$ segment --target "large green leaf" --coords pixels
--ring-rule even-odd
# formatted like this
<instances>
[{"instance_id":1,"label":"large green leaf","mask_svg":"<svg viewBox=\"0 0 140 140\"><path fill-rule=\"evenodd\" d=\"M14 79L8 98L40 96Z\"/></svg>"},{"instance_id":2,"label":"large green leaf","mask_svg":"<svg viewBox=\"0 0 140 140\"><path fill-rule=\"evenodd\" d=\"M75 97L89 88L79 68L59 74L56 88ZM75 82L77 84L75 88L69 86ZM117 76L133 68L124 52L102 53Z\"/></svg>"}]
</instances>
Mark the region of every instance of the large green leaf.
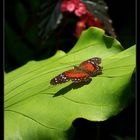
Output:
<instances>
[{"instance_id":1,"label":"large green leaf","mask_svg":"<svg viewBox=\"0 0 140 140\"><path fill-rule=\"evenodd\" d=\"M93 121L103 121L117 114L127 105L131 98L131 93L129 89L130 80L135 67L135 45L126 50L124 50L118 41L105 35L103 30L96 28L90 28L83 32L78 42L70 52L66 54L62 51L58 51L55 56L54 56L49 59L37 62L36 61L32 61L20 68L5 75L5 99L4 103L5 107L4 112L5 110L5 140L17 140L21 139L26 140L62 140L70 138L69 133L71 133L72 123L76 118L84 118ZM69 82L59 85L53 86L49 83L51 79L64 71L72 68L76 65L85 60L96 56L102 58L101 66L103 67L103 74L92 78L92 80L89 84L75 86Z\"/></svg>"}]
</instances>

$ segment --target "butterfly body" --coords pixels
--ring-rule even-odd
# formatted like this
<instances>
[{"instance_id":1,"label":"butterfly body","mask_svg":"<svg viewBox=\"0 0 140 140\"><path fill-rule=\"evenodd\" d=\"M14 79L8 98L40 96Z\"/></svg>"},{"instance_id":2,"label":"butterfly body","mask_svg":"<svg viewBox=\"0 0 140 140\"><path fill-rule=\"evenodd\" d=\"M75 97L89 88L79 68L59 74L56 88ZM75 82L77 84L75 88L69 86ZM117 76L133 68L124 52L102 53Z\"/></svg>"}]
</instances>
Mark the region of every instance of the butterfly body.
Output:
<instances>
[{"instance_id":1,"label":"butterfly body","mask_svg":"<svg viewBox=\"0 0 140 140\"><path fill-rule=\"evenodd\" d=\"M101 62L101 58L95 57L90 59L89 59L83 62L78 66L74 66L74 68L70 70L66 71L59 75L53 78L50 82L50 84L54 85L64 83L70 80L74 83L86 82L87 81L91 80L91 77L98 75L102 73L102 67L99 66L99 65Z\"/></svg>"}]
</instances>

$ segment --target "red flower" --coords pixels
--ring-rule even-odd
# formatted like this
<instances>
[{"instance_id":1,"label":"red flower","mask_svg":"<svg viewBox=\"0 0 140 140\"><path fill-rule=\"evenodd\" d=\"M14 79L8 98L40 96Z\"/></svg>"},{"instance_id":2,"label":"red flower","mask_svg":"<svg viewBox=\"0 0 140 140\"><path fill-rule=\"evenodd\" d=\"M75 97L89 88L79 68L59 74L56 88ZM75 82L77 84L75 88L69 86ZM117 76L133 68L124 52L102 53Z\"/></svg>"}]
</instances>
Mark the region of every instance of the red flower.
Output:
<instances>
[{"instance_id":1,"label":"red flower","mask_svg":"<svg viewBox=\"0 0 140 140\"><path fill-rule=\"evenodd\" d=\"M95 27L103 28L103 27L99 20L92 15L86 8L84 4L81 2L79 1L81 0L62 0L61 9L62 12L68 12L72 13L72 12L77 16L80 18L80 22L79 20L76 25L75 36L78 37L79 37L82 31L87 28L91 26L97 26Z\"/></svg>"},{"instance_id":2,"label":"red flower","mask_svg":"<svg viewBox=\"0 0 140 140\"><path fill-rule=\"evenodd\" d=\"M104 28L103 27L99 20L92 15L91 13L87 12L86 15L82 16L80 20L81 21L78 21L76 25L75 36L78 38L80 35L82 31L91 26L95 26L100 28Z\"/></svg>"},{"instance_id":3,"label":"red flower","mask_svg":"<svg viewBox=\"0 0 140 140\"><path fill-rule=\"evenodd\" d=\"M73 12L75 9L75 4L70 1L63 1L61 5L61 11L63 12L68 11L69 12Z\"/></svg>"},{"instance_id":4,"label":"red flower","mask_svg":"<svg viewBox=\"0 0 140 140\"><path fill-rule=\"evenodd\" d=\"M78 38L83 30L86 28L85 22L83 21L79 21L78 23L77 21L75 33L74 35Z\"/></svg>"},{"instance_id":5,"label":"red flower","mask_svg":"<svg viewBox=\"0 0 140 140\"><path fill-rule=\"evenodd\" d=\"M75 15L79 16L80 18L83 14L84 16L87 12L85 5L83 3L79 3L77 6L77 9L75 11Z\"/></svg>"},{"instance_id":6,"label":"red flower","mask_svg":"<svg viewBox=\"0 0 140 140\"><path fill-rule=\"evenodd\" d=\"M63 0L61 6L61 11L64 12L74 12L76 16L80 17L86 13L87 11L85 5L78 0Z\"/></svg>"},{"instance_id":7,"label":"red flower","mask_svg":"<svg viewBox=\"0 0 140 140\"><path fill-rule=\"evenodd\" d=\"M103 28L103 27L99 20L90 13L88 12L87 11L86 15L81 17L81 20L85 22L88 27L93 26L94 26L98 27Z\"/></svg>"}]
</instances>

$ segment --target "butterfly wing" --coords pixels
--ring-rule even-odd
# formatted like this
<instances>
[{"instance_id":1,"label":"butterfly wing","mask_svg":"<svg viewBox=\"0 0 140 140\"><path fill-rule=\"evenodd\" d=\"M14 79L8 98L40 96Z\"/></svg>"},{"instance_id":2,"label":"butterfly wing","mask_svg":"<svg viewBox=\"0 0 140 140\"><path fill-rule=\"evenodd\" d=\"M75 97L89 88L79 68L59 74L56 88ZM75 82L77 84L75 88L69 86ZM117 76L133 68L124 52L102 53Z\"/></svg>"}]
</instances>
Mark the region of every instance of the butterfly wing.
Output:
<instances>
[{"instance_id":1,"label":"butterfly wing","mask_svg":"<svg viewBox=\"0 0 140 140\"><path fill-rule=\"evenodd\" d=\"M101 70L102 72L102 67L99 66L99 65L101 62L101 58L95 57L90 59L89 59L83 62L79 65L79 68L87 73L91 76L95 76L102 73Z\"/></svg>"},{"instance_id":2,"label":"butterfly wing","mask_svg":"<svg viewBox=\"0 0 140 140\"><path fill-rule=\"evenodd\" d=\"M67 71L64 73L66 77L73 81L75 83L85 82L89 80L90 80L90 75L87 73L81 70L77 67L74 68L74 69Z\"/></svg>"},{"instance_id":3,"label":"butterfly wing","mask_svg":"<svg viewBox=\"0 0 140 140\"><path fill-rule=\"evenodd\" d=\"M90 80L90 78L89 74L86 74L88 73L81 71L81 70L77 68L79 67L75 68L71 70L66 71L52 79L50 82L53 86L54 85L64 83L70 80L74 83L78 83Z\"/></svg>"},{"instance_id":4,"label":"butterfly wing","mask_svg":"<svg viewBox=\"0 0 140 140\"><path fill-rule=\"evenodd\" d=\"M51 78L50 84L53 85L61 84L66 82L70 80L68 77L66 77L64 73L66 72L63 73L57 76L52 79Z\"/></svg>"}]
</instances>

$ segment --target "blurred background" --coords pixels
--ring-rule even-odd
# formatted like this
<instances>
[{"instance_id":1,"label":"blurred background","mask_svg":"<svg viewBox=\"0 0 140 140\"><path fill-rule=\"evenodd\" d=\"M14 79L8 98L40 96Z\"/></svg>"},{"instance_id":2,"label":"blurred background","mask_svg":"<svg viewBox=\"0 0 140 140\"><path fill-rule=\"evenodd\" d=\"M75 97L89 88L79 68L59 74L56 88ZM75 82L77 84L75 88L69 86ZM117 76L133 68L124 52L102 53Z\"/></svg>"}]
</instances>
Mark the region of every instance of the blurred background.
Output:
<instances>
[{"instance_id":1,"label":"blurred background","mask_svg":"<svg viewBox=\"0 0 140 140\"><path fill-rule=\"evenodd\" d=\"M39 60L51 57L58 49L65 50L63 51L67 52L73 47L76 42L78 38L74 37L74 32L76 24L77 19L76 15L75 17L71 14L67 15L67 18L63 18L60 24L55 29L56 23L55 18L51 25L52 31L46 31L46 34L48 34L48 38L44 42L41 37L40 32L45 32L45 27L42 22L48 22L52 18L51 16L56 9L55 8L59 0L46 0L48 1L40 0L15 0L9 1L11 0L6 0L5 3L5 71L8 72L23 65L27 62L31 60ZM135 2L132 0L125 1L119 0L115 0L111 1L109 0L105 0L108 7L108 13L113 23L112 23L116 33L118 39L124 48L127 48L135 44ZM44 5L48 5L45 7Z\"/></svg>"},{"instance_id":2,"label":"blurred background","mask_svg":"<svg viewBox=\"0 0 140 140\"><path fill-rule=\"evenodd\" d=\"M5 72L9 72L25 64L31 60L39 60L46 59L54 55L56 51L60 49L67 52L74 46L78 39L74 34L75 30L76 23L79 18L71 14L67 14L61 20L61 11L56 6L60 4L60 0L46 0L48 1L40 0L6 0L5 3ZM101 139L110 140L108 139L121 140L135 140L135 101L133 100L131 104L123 111L117 116L99 124L95 122L90 122L86 120L82 119L76 119L73 123L76 129L76 133L74 137L75 140L86 139L93 139L97 137ZM116 32L117 38L125 49L129 48L136 43L135 36L135 22L136 18L135 7L135 1L131 0L124 1L122 0L105 0L108 7L108 14L110 18L113 22L112 25ZM135 83L135 78L133 75L132 82L132 87L134 87ZM61 24L56 24L56 16L58 20ZM50 25L46 28L47 23L51 20ZM132 88L132 92L135 93L135 89ZM41 37L45 35L45 39ZM52 14L56 12L58 14Z\"/></svg>"}]
</instances>

